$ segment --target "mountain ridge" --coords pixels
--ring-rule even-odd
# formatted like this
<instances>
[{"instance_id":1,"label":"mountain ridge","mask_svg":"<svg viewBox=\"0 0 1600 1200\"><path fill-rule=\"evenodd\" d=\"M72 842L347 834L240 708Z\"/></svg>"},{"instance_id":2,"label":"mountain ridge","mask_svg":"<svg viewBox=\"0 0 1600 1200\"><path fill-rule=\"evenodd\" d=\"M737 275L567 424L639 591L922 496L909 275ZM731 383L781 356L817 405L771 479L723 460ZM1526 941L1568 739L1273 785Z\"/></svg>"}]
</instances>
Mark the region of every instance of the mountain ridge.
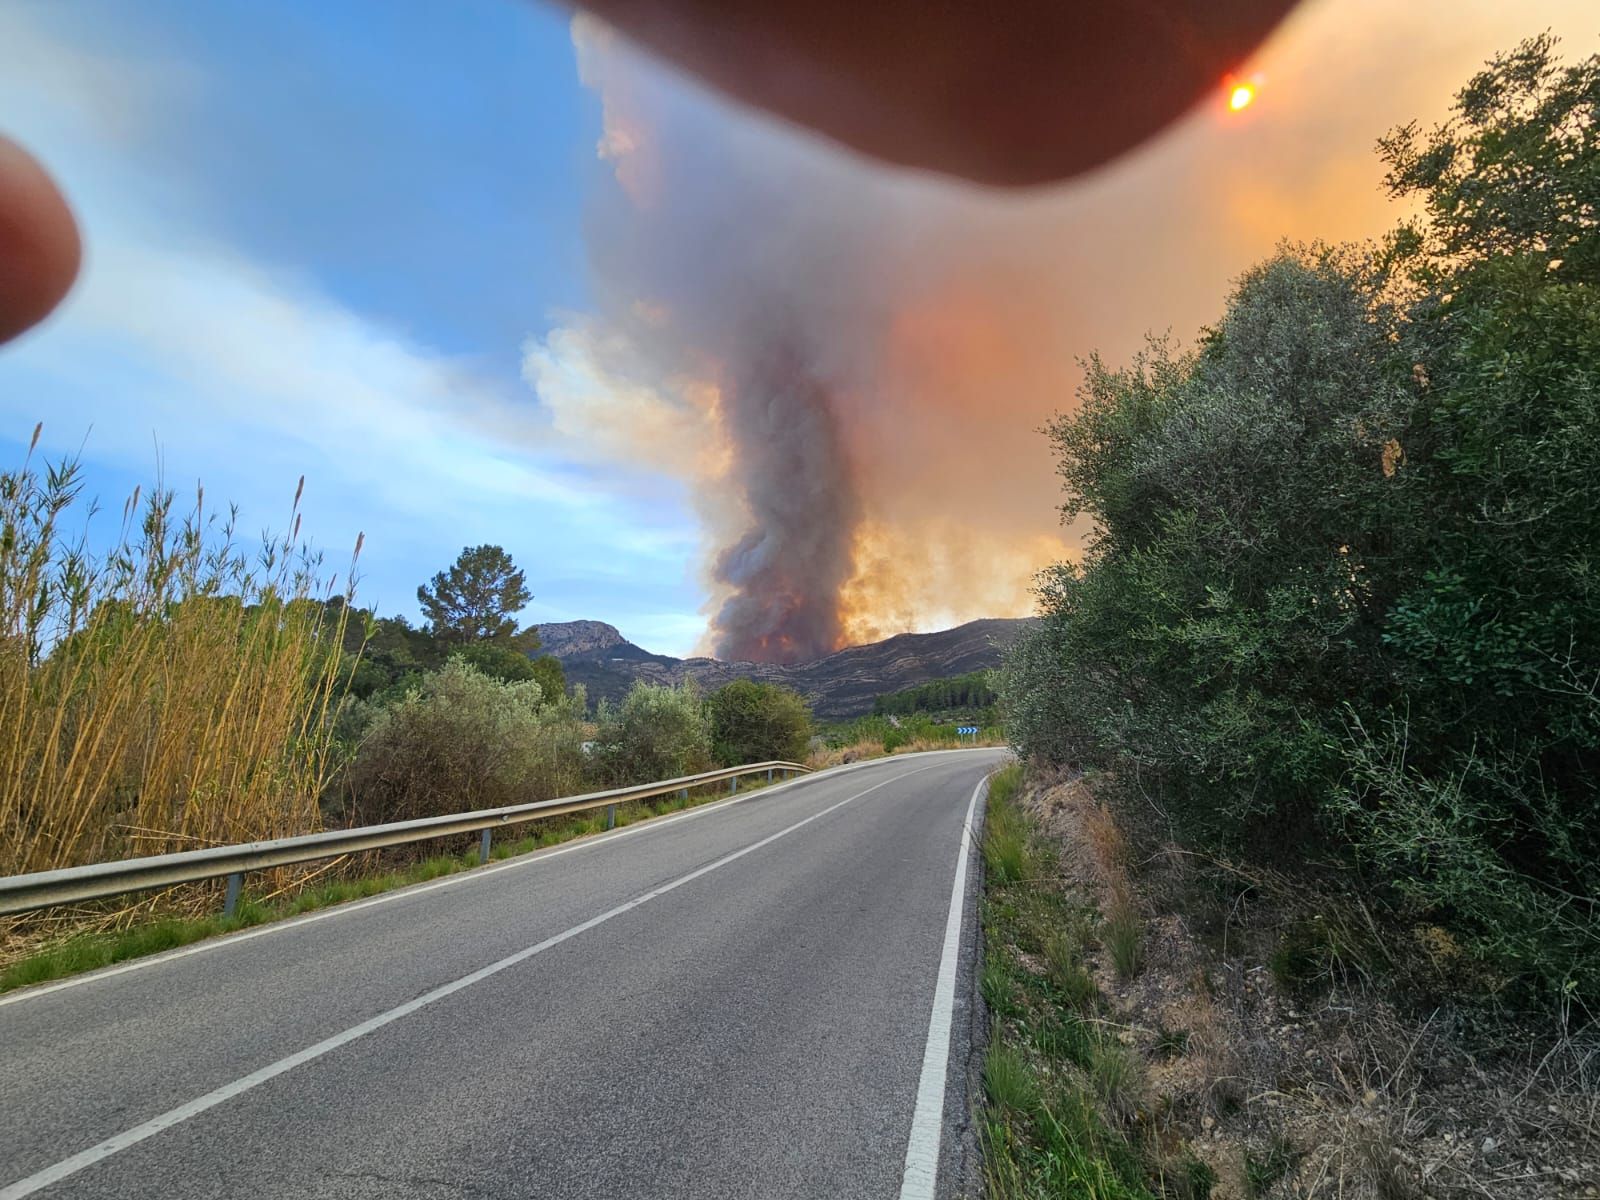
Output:
<instances>
[{"instance_id":1,"label":"mountain ridge","mask_svg":"<svg viewBox=\"0 0 1600 1200\"><path fill-rule=\"evenodd\" d=\"M708 691L739 678L782 684L804 694L820 718L844 718L870 712L874 697L933 680L999 665L1005 647L1033 618L986 618L932 633L900 633L877 642L847 647L810 662L788 665L725 661L701 657L682 659L653 653L627 640L615 626L592 620L547 623L535 626L545 652L560 660L570 683L584 683L591 700L619 700L636 680L673 685L691 681Z\"/></svg>"}]
</instances>

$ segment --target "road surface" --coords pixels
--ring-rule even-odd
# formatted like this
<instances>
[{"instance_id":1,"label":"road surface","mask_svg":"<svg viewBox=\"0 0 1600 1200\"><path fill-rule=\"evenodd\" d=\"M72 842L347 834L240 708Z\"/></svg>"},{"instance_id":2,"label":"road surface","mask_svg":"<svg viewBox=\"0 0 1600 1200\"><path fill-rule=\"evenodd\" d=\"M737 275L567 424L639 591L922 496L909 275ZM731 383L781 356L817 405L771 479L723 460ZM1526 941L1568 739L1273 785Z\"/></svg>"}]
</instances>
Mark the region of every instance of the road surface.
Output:
<instances>
[{"instance_id":1,"label":"road surface","mask_svg":"<svg viewBox=\"0 0 1600 1200\"><path fill-rule=\"evenodd\" d=\"M955 1197L970 1187L970 1007L976 870L966 822L981 819L980 780L1004 759L1001 750L904 756L837 770L461 875L0 999L0 1197L238 1197L845 1198Z\"/></svg>"}]
</instances>

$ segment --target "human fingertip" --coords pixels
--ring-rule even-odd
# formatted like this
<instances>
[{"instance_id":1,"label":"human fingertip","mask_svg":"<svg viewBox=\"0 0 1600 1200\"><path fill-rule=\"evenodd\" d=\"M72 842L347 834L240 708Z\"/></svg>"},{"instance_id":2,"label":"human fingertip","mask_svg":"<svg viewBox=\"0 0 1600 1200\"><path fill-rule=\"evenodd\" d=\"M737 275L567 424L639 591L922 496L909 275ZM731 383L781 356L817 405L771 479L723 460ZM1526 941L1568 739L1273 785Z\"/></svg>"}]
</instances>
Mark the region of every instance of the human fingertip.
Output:
<instances>
[{"instance_id":1,"label":"human fingertip","mask_svg":"<svg viewBox=\"0 0 1600 1200\"><path fill-rule=\"evenodd\" d=\"M78 274L82 253L77 223L64 197L44 168L21 146L0 134L0 343L10 340L43 320L66 296Z\"/></svg>"}]
</instances>

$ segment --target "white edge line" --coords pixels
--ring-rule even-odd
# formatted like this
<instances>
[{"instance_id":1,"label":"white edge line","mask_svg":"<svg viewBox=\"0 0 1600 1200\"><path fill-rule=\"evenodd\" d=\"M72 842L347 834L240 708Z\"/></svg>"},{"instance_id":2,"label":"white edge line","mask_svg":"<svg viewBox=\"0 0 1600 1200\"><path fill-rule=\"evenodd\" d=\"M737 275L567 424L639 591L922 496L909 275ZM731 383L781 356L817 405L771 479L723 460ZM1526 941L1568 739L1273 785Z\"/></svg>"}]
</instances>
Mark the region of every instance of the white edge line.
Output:
<instances>
[{"instance_id":1,"label":"white edge line","mask_svg":"<svg viewBox=\"0 0 1600 1200\"><path fill-rule=\"evenodd\" d=\"M419 996L102 1141L82 1151L0 1189L0 1200L21 1200L92 1165L225 1102L299 1066L319 1058L355 1040L486 979L741 858L882 787L936 767L935 763L915 770L896 774L778 831L543 940Z\"/></svg>"},{"instance_id":2,"label":"white edge line","mask_svg":"<svg viewBox=\"0 0 1600 1200\"><path fill-rule=\"evenodd\" d=\"M948 1068L953 1027L953 1013L964 911L968 864L973 844L972 827L977 805L990 780L987 773L974 789L963 824L927 1038L906 1153L899 1200L934 1200L937 1180Z\"/></svg>"},{"instance_id":3,"label":"white edge line","mask_svg":"<svg viewBox=\"0 0 1600 1200\"><path fill-rule=\"evenodd\" d=\"M481 880L505 871L538 864L555 857L608 844L622 838L703 816L752 799L762 798L812 780L929 754L959 753L998 747L976 747L963 750L914 752L909 754L883 757L816 771L744 794L702 803L687 811L633 823L621 829L575 839L570 843L533 851L496 864L477 867L435 881L399 887L369 898L338 903L314 912L270 922L252 928L207 938L186 946L83 973L50 983L22 987L0 996L0 1008L72 988L298 928L321 921L358 912L450 886Z\"/></svg>"}]
</instances>

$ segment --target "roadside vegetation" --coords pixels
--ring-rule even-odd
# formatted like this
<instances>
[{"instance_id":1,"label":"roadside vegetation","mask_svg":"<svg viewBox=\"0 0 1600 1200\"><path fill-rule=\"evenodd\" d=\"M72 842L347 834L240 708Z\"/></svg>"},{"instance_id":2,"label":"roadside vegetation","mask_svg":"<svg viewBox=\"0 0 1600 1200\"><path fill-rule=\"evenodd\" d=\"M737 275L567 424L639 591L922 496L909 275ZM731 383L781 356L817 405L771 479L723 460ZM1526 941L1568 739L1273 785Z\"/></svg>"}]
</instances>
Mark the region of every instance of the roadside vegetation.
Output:
<instances>
[{"instance_id":1,"label":"roadside vegetation","mask_svg":"<svg viewBox=\"0 0 1600 1200\"><path fill-rule=\"evenodd\" d=\"M800 696L770 685L735 684L711 694L639 684L620 704L589 712L581 689L567 690L558 661L538 654L538 637L513 619L532 597L523 573L500 546L473 546L417 591L426 624L378 616L353 604L354 563L339 590L301 539L297 494L287 534L252 546L237 538L230 514L211 515L201 495L183 512L170 492L136 493L124 507L119 534L102 550L85 533L95 515L74 462L38 466L31 450L21 468L0 476L0 728L0 873L10 874L547 799L772 758L801 759L811 738L811 714ZM476 848L459 839L250 875L237 916L222 919L219 881L0 921L0 988L50 978L476 865ZM500 858L600 829L605 817L592 815L543 820L493 848ZM652 804L618 806L619 824L728 794L725 784Z\"/></svg>"},{"instance_id":2,"label":"roadside vegetation","mask_svg":"<svg viewBox=\"0 0 1600 1200\"><path fill-rule=\"evenodd\" d=\"M986 745L1005 745L1004 729L992 720L980 722L978 717L937 717L926 712L912 711L906 715L874 714L830 724L819 729L806 762L813 767L837 765L890 754ZM959 735L956 728L963 724L980 726L977 735Z\"/></svg>"},{"instance_id":3,"label":"roadside vegetation","mask_svg":"<svg viewBox=\"0 0 1600 1200\"><path fill-rule=\"evenodd\" d=\"M1070 1078L1027 1031L1046 1028L1047 944L1008 885L1007 817L1001 817L989 921L997 948L1015 948L997 1024L1002 1100L991 1100L989 1139L1002 1152L995 1194L1224 1196L1600 1196L1600 1130L1593 1117L1600 1049L1600 608L1600 55L1563 66L1549 38L1535 38L1494 61L1459 93L1452 118L1438 129L1399 128L1379 143L1388 189L1416 212L1378 247L1288 247L1240 278L1220 318L1192 350L1159 339L1125 369L1091 358L1078 406L1048 426L1065 486L1064 515L1093 525L1084 559L1041 578L1042 619L1010 651L1000 682L1008 734L1037 784L1032 813L1055 849L1054 885L1084 888L1095 900L1093 971L1109 1022L1143 1063L1142 1101L1097 1096L1098 1126L1078 1126L1121 1182L1037 1184L1069 1158L1050 1141L1064 1118L1044 1104ZM1094 1130L1116 1130L1145 1155L1142 1177L1116 1171L1120 1151Z\"/></svg>"},{"instance_id":4,"label":"roadside vegetation","mask_svg":"<svg viewBox=\"0 0 1600 1200\"><path fill-rule=\"evenodd\" d=\"M330 717L342 699L338 622L320 602L321 560L297 548L298 512L291 508L290 534L253 550L239 543L229 512L213 513L199 493L185 509L170 490L133 494L108 551L92 555L77 529L83 480L72 462L41 468L34 459L39 428L22 467L0 475L0 730L0 868L9 874L275 836L315 826L318 798L334 767Z\"/></svg>"},{"instance_id":5,"label":"roadside vegetation","mask_svg":"<svg viewBox=\"0 0 1600 1200\"><path fill-rule=\"evenodd\" d=\"M0 873L11 874L535 801L769 759L826 763L957 743L954 727L916 709L818 733L804 698L775 685L739 680L710 693L639 683L619 702L593 708L514 616L533 598L524 573L501 546L471 546L417 590L424 623L379 615L355 604L355 564L334 576L302 537L297 492L285 534L253 542L238 536L231 511L213 513L199 490L188 507L161 488L131 495L109 540L75 462L38 463L38 429L22 466L0 476L0 728ZM464 838L250 875L236 917L220 917L221 881L0 921L0 988L51 978L472 866L478 852ZM596 830L604 816L550 818L492 849L499 858ZM619 823L726 794L725 785L649 806L620 806Z\"/></svg>"},{"instance_id":6,"label":"roadside vegetation","mask_svg":"<svg viewBox=\"0 0 1600 1200\"><path fill-rule=\"evenodd\" d=\"M1408 125L1379 143L1389 190L1419 211L1378 248L1289 247L1240 279L1219 321L1190 352L1159 340L1125 370L1092 359L1078 407L1050 424L1070 516L1091 518L1094 532L1082 565L1058 567L1042 579L1043 619L1012 653L1004 675L1009 731L1024 757L1112 769L1136 805L1155 805L1178 840L1201 851L1276 864L1329 862L1405 930L1443 926L1500 1004L1600 1004L1600 570L1600 55L1563 67L1542 37L1497 60L1458 95L1453 119L1430 134Z\"/></svg>"},{"instance_id":7,"label":"roadside vegetation","mask_svg":"<svg viewBox=\"0 0 1600 1200\"><path fill-rule=\"evenodd\" d=\"M712 756L723 765L773 760L799 762L805 759L813 729L813 717L805 700L795 692L773 684L742 680L725 685L708 696L707 707Z\"/></svg>"},{"instance_id":8,"label":"roadside vegetation","mask_svg":"<svg viewBox=\"0 0 1600 1200\"><path fill-rule=\"evenodd\" d=\"M1565 1200L1590 1196L1599 1175L1600 1044L1570 1008L1528 1018L1473 1001L1471 965L1443 927L1426 928L1425 950L1411 951L1367 906L1329 880L1311 884L1300 871L1200 856L1129 816L1118 781L1097 772L1053 771L1034 766L1022 788L998 776L985 841L984 959L978 986L992 1018L981 1128L990 1197L1136 1197L1226 1200L1414 1200L1494 1196L1498 1200ZM1417 971L1465 973L1454 997L1437 988L1422 1002L1396 979Z\"/></svg>"},{"instance_id":9,"label":"roadside vegetation","mask_svg":"<svg viewBox=\"0 0 1600 1200\"><path fill-rule=\"evenodd\" d=\"M986 883L981 912L985 939L979 989L992 1021L983 1072L986 1103L979 1126L989 1200L1078 1197L1088 1200L1151 1200L1169 1174L1181 1184L1175 1195L1196 1195L1186 1188L1199 1167L1181 1155L1169 1156L1151 1136L1140 1062L1107 1016L1107 1007L1089 963L1107 937L1107 925L1090 894L1069 887L1059 872L1059 847L1042 834L1022 804L1022 766L1013 764L991 778L983 847Z\"/></svg>"}]
</instances>

